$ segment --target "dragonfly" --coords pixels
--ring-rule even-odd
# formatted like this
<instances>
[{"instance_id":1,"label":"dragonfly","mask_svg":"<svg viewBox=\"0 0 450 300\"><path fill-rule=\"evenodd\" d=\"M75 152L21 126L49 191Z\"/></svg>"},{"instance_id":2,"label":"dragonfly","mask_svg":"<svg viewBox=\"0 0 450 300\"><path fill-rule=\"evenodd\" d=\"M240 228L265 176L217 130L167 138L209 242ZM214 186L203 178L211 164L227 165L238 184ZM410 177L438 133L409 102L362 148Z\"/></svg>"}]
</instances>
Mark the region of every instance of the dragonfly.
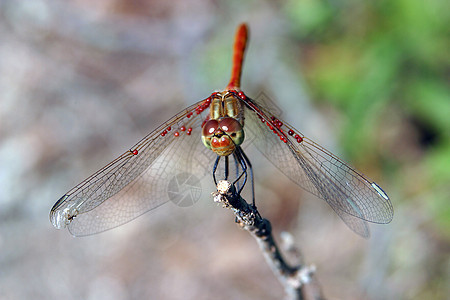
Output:
<instances>
[{"instance_id":1,"label":"dragonfly","mask_svg":"<svg viewBox=\"0 0 450 300\"><path fill-rule=\"evenodd\" d=\"M170 201L177 201L180 206L186 206L197 200L202 194L198 179L212 173L215 182L219 161L224 158L224 177L229 177L228 157L235 159L236 181L240 182L239 194L250 176L252 184L252 194L254 195L252 166L242 147L249 143L253 144L261 153L292 181L307 191L326 201L351 230L363 237L370 237L368 223L388 224L393 219L393 206L388 196L378 184L369 179L332 153L310 139L276 115L263 100L250 98L240 89L240 84L243 62L248 39L248 28L245 23L238 26L233 49L231 79L224 90L216 91L206 98L186 108L165 122L114 160L66 193L55 203L50 212L50 221L58 229L66 227L73 236L91 235L111 229L126 223ZM176 192L181 184L192 187L186 196Z\"/></svg>"}]
</instances>

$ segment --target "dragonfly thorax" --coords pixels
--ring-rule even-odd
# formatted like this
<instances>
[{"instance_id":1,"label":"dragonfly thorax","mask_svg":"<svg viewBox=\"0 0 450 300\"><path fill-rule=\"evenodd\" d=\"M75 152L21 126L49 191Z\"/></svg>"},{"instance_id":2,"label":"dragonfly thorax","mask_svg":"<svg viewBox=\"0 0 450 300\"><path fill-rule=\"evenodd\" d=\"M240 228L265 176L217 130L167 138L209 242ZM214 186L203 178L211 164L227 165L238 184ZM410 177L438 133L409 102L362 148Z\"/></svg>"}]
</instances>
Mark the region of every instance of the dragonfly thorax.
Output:
<instances>
[{"instance_id":1,"label":"dragonfly thorax","mask_svg":"<svg viewBox=\"0 0 450 300\"><path fill-rule=\"evenodd\" d=\"M236 91L231 91L216 92L211 95L210 113L209 118L218 120L225 117L230 117L237 119L243 126L243 111L242 104L240 99L236 97Z\"/></svg>"}]
</instances>

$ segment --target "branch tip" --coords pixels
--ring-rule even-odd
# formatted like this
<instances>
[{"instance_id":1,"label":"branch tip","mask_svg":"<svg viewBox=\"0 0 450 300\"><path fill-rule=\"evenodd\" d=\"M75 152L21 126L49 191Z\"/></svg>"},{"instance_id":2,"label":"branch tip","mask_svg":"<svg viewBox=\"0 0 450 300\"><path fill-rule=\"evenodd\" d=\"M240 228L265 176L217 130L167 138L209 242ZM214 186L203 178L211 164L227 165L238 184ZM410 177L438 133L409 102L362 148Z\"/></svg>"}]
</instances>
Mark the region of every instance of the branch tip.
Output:
<instances>
[{"instance_id":1,"label":"branch tip","mask_svg":"<svg viewBox=\"0 0 450 300\"><path fill-rule=\"evenodd\" d=\"M267 262L278 279L284 287L289 299L324 299L318 282L314 275L316 268L314 265L310 266L299 264L295 266L290 266L283 257L273 237L271 224L269 220L262 218L258 211L254 206L247 203L236 191L235 185L226 180L222 180L217 183L217 192L212 193L215 202L222 203L224 208L231 209L236 217L236 221L243 229L247 231L256 239ZM300 252L295 245L294 239L292 235L288 233L282 233L282 238L288 253L294 254L299 262L300 260Z\"/></svg>"}]
</instances>

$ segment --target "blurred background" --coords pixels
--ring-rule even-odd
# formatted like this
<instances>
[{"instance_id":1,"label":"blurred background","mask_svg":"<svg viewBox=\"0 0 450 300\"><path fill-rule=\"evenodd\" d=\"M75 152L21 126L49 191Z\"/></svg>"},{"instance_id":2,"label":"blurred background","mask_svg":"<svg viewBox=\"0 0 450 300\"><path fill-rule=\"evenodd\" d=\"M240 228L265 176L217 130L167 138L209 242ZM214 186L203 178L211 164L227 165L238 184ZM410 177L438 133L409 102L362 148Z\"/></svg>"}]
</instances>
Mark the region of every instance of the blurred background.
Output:
<instances>
[{"instance_id":1,"label":"blurred background","mask_svg":"<svg viewBox=\"0 0 450 300\"><path fill-rule=\"evenodd\" d=\"M450 176L449 3L443 0L420 1L402 0L363 1L359 0L209 1L82 0L68 1L46 0L25 1L1 0L0 5L0 299L281 299L284 291L265 262L254 240L235 225L233 215L213 203L209 195L214 189L203 191L203 198L194 207L180 208L170 203L119 228L86 238L72 238L68 232L55 230L48 220L49 209L67 191L133 145L142 137L183 108L226 86L229 80L232 45L236 26L243 21L249 23L251 39L244 66L242 87L251 98L264 93L284 111L283 118L306 135L352 164L378 183L389 194L395 209L394 221L388 225L371 225L372 237L366 241L350 231L325 202L303 191L284 176L256 151L249 150L256 174L256 195L261 213L272 221L275 232L288 231L293 235L306 263L315 265L325 296L330 299L448 299L450 291Z\"/></svg>"}]
</instances>

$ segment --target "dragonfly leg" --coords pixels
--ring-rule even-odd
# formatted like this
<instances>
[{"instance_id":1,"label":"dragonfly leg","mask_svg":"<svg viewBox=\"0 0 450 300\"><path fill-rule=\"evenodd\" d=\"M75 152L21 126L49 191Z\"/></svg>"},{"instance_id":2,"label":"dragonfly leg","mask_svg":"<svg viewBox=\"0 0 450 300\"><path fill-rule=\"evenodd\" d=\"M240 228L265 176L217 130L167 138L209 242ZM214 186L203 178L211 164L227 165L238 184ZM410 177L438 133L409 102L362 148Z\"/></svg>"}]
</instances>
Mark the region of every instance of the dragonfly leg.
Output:
<instances>
[{"instance_id":1,"label":"dragonfly leg","mask_svg":"<svg viewBox=\"0 0 450 300\"><path fill-rule=\"evenodd\" d=\"M254 208L256 209L255 199L254 182L253 170L252 165L250 161L243 150L239 147L239 150L241 154L247 165L250 172L250 176L252 192L252 203Z\"/></svg>"},{"instance_id":2,"label":"dragonfly leg","mask_svg":"<svg viewBox=\"0 0 450 300\"><path fill-rule=\"evenodd\" d=\"M243 160L241 156L235 151L233 154L234 159L235 163L236 171L236 178L233 183L234 184L236 185L238 192L239 195L245 185L247 177L247 176L246 172L247 168L244 161L244 165L243 162ZM243 181L242 186L239 181L245 173L244 183ZM242 168L242 172L240 172L240 168Z\"/></svg>"},{"instance_id":3,"label":"dragonfly leg","mask_svg":"<svg viewBox=\"0 0 450 300\"><path fill-rule=\"evenodd\" d=\"M255 199L254 184L254 180L252 164L244 152L240 147L238 147L235 152L235 157L239 162L243 170L243 171L240 176L236 179L235 183L245 174L243 185L239 188L238 189L238 193L240 194L247 180L247 170L251 171L250 172L251 187L252 195L252 204L255 209L256 207Z\"/></svg>"},{"instance_id":4,"label":"dragonfly leg","mask_svg":"<svg viewBox=\"0 0 450 300\"><path fill-rule=\"evenodd\" d=\"M234 163L235 163L235 167L236 175L235 173L236 178L238 178L240 173L239 174L240 170L240 165L238 157L237 158L236 153L233 153ZM240 190L240 183L238 182L236 183L237 189L238 190Z\"/></svg>"},{"instance_id":5,"label":"dragonfly leg","mask_svg":"<svg viewBox=\"0 0 450 300\"><path fill-rule=\"evenodd\" d=\"M216 174L217 169L219 161L220 161L221 156L217 155L217 157L214 164L213 169L213 178L215 185L217 185Z\"/></svg>"},{"instance_id":6,"label":"dragonfly leg","mask_svg":"<svg viewBox=\"0 0 450 300\"><path fill-rule=\"evenodd\" d=\"M242 185L238 190L238 194L240 194L247 180L247 167L246 163L238 149L236 149L236 150L233 154L235 159L239 164L242 169L242 172L236 179L233 183L234 184L238 183L239 181L242 177L244 174L244 180Z\"/></svg>"},{"instance_id":7,"label":"dragonfly leg","mask_svg":"<svg viewBox=\"0 0 450 300\"><path fill-rule=\"evenodd\" d=\"M229 157L227 156L225 156L225 180L228 180L229 172Z\"/></svg>"},{"instance_id":8,"label":"dragonfly leg","mask_svg":"<svg viewBox=\"0 0 450 300\"><path fill-rule=\"evenodd\" d=\"M248 177L247 170L251 171L250 172L250 176L252 192L252 201L253 207L256 207L255 203L254 188L254 181L252 165L250 161L240 147L237 147L233 153L234 161L235 159L236 178L233 184L237 184L238 194L241 193L247 181ZM215 161L213 168L213 176L214 182L217 186L216 172L221 158L222 157L218 155ZM224 174L225 180L228 180L229 174L229 157L225 155L225 172ZM242 186L239 182L243 175L244 179ZM242 168L242 173L239 172L239 167Z\"/></svg>"}]
</instances>

